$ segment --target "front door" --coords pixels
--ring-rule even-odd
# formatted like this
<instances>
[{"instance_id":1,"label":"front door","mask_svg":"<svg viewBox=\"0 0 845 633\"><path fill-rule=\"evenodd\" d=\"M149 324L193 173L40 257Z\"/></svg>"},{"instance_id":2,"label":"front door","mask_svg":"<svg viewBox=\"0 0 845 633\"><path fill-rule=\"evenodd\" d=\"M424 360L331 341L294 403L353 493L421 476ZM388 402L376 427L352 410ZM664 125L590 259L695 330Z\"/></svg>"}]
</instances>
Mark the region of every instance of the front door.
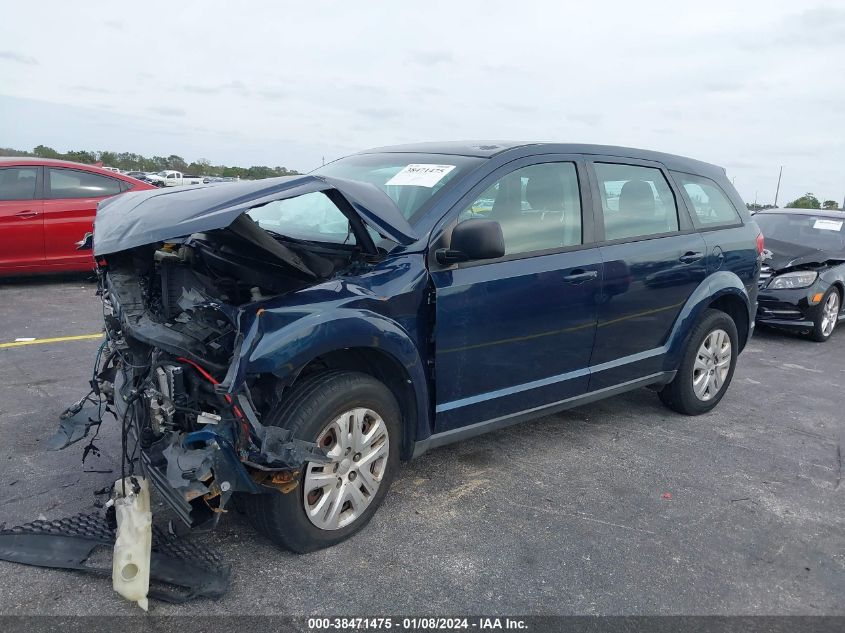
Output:
<instances>
[{"instance_id":1,"label":"front door","mask_svg":"<svg viewBox=\"0 0 845 633\"><path fill-rule=\"evenodd\" d=\"M32 166L0 167L0 270L6 273L32 271L43 265L45 260L42 203L38 194L39 167Z\"/></svg>"},{"instance_id":2,"label":"front door","mask_svg":"<svg viewBox=\"0 0 845 633\"><path fill-rule=\"evenodd\" d=\"M586 392L588 381L588 368L595 332L597 301L601 284L602 266L598 249L585 239L581 208L587 209L590 230L592 221L586 175L574 159L539 163L537 158L518 160L495 171L464 199L457 222L476 217L487 217L501 223L507 252L502 259L469 263L431 272L436 294L435 353L436 433L474 424L512 417Z\"/></svg>"}]
</instances>

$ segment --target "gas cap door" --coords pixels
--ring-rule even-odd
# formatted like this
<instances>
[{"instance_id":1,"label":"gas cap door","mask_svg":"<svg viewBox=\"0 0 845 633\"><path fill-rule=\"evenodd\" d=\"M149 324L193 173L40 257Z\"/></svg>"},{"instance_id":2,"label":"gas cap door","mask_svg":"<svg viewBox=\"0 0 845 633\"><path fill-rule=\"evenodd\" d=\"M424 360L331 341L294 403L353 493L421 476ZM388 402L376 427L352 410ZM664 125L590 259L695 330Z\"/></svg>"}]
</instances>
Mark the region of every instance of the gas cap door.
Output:
<instances>
[{"instance_id":1,"label":"gas cap door","mask_svg":"<svg viewBox=\"0 0 845 633\"><path fill-rule=\"evenodd\" d=\"M710 259L710 271L713 272L718 271L721 267L724 261L725 257L723 252L720 246L715 246L712 251L712 255Z\"/></svg>"}]
</instances>

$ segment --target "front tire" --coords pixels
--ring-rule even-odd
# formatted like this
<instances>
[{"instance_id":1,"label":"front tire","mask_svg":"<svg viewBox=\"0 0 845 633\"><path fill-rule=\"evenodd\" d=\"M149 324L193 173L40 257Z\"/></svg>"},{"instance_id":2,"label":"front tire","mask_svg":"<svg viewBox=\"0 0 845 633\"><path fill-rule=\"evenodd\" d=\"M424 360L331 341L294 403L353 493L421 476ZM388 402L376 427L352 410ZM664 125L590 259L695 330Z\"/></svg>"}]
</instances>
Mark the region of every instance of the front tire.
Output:
<instances>
[{"instance_id":1,"label":"front tire","mask_svg":"<svg viewBox=\"0 0 845 633\"><path fill-rule=\"evenodd\" d=\"M322 373L306 379L291 392L282 405L268 414L265 424L287 428L293 431L295 437L316 442L326 450L332 461L328 464L305 464L299 486L287 494L275 491L258 495L249 495L243 500L244 510L255 528L283 548L302 553L329 547L349 538L366 525L382 501L398 469L401 440L401 417L398 404L388 387L369 375L348 370Z\"/></svg>"},{"instance_id":2,"label":"front tire","mask_svg":"<svg viewBox=\"0 0 845 633\"><path fill-rule=\"evenodd\" d=\"M837 323L842 299L840 293L837 288L831 287L824 295L819 305L819 310L814 322L814 326L810 333L810 338L817 342L825 342L829 339L833 332Z\"/></svg>"},{"instance_id":3,"label":"front tire","mask_svg":"<svg viewBox=\"0 0 845 633\"><path fill-rule=\"evenodd\" d=\"M729 315L719 310L707 309L698 324L690 335L682 361L675 378L658 393L661 401L672 410L688 415L697 415L708 412L718 404L726 392L733 376L739 347L736 325Z\"/></svg>"}]
</instances>

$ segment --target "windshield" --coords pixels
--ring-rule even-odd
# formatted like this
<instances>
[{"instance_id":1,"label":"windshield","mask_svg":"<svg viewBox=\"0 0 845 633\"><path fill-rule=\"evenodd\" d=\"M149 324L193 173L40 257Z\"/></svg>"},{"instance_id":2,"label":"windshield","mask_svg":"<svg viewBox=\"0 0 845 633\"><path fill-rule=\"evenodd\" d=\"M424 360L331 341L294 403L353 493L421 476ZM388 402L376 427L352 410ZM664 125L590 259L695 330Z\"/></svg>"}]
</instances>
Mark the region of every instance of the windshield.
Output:
<instances>
[{"instance_id":1,"label":"windshield","mask_svg":"<svg viewBox=\"0 0 845 633\"><path fill-rule=\"evenodd\" d=\"M837 252L845 252L845 233L842 228L845 224L845 215L841 218L818 215L767 213L760 213L753 216L767 241L773 240L801 245L821 250Z\"/></svg>"},{"instance_id":2,"label":"windshield","mask_svg":"<svg viewBox=\"0 0 845 633\"><path fill-rule=\"evenodd\" d=\"M331 200L321 192L313 192L289 199L279 200L251 209L248 214L262 228L294 239L352 245L356 243L350 224L347 218ZM379 238L371 232L373 239Z\"/></svg>"},{"instance_id":3,"label":"windshield","mask_svg":"<svg viewBox=\"0 0 845 633\"><path fill-rule=\"evenodd\" d=\"M480 163L483 159L461 156L405 153L385 153L381 154L359 154L340 159L315 170L314 174L361 181L376 185L392 199L404 216L413 224L456 178ZM262 228L296 239L337 244L355 245L356 241L348 220L339 208L322 192L315 192L288 199L273 202L251 209L248 213ZM382 239L374 230L367 227L374 243Z\"/></svg>"},{"instance_id":4,"label":"windshield","mask_svg":"<svg viewBox=\"0 0 845 633\"><path fill-rule=\"evenodd\" d=\"M451 182L482 162L484 159L463 156L432 154L402 153L375 153L353 155L335 161L315 170L315 174L361 181L376 185L391 198L403 214L412 224Z\"/></svg>"}]
</instances>

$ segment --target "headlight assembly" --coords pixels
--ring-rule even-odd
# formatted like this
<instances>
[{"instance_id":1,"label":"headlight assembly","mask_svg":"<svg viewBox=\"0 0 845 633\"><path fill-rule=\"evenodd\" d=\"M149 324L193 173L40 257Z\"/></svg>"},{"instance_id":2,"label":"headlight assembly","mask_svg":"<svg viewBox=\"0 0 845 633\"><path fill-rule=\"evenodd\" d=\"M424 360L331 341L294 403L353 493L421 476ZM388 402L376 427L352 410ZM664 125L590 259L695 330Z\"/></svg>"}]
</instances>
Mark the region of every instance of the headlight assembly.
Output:
<instances>
[{"instance_id":1,"label":"headlight assembly","mask_svg":"<svg viewBox=\"0 0 845 633\"><path fill-rule=\"evenodd\" d=\"M795 271L782 274L775 277L768 286L769 289L789 289L804 288L809 286L814 283L818 276L818 273L814 271Z\"/></svg>"}]
</instances>

